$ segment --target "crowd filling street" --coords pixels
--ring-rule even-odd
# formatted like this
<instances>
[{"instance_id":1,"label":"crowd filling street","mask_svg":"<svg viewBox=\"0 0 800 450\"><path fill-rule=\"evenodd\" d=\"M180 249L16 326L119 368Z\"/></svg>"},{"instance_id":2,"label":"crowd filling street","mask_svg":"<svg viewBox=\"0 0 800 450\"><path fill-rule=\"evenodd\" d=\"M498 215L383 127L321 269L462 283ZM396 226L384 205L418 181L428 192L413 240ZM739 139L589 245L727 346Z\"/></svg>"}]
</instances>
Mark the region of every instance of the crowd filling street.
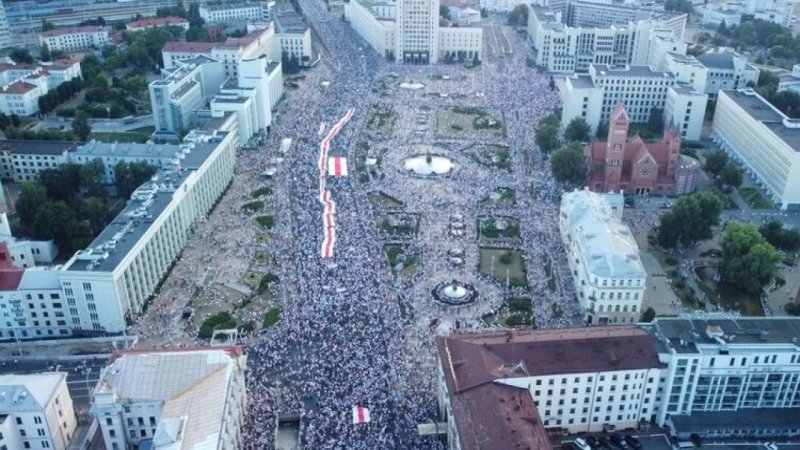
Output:
<instances>
[{"instance_id":1,"label":"crowd filling street","mask_svg":"<svg viewBox=\"0 0 800 450\"><path fill-rule=\"evenodd\" d=\"M508 30L502 52L488 52L482 65L468 69L461 65L411 66L386 62L360 41L338 14L327 11L321 1L299 1L315 32L323 57L320 65L304 72L299 89L288 91L261 150L240 150L234 180L210 217L199 227L147 312L130 331L141 335L142 345L171 346L203 344L196 332L202 317L187 325L183 313L189 299L217 284L240 289L243 274L252 268L255 251L267 251L274 256L269 264L281 281L270 288L281 314L277 324L242 338L248 357L248 412L244 429L245 449L274 449L276 419L283 416L300 416L301 448L321 449L444 449L439 437L418 435L417 424L438 422L434 333L458 332L454 328L486 329L496 327L479 318L500 308L508 296L532 297L533 315L538 327L564 327L581 322L557 227L559 189L533 139L535 124L557 106L557 94L548 86L548 78L526 64L527 48L520 36ZM518 251L524 260L524 282L518 288L478 272L479 246L478 217L507 217L519 224L518 238L491 245ZM335 203L335 244L332 258L321 257L323 207L320 202L320 143L351 108L354 116L330 139L329 156L347 157L350 176L326 178L325 185ZM452 134L436 128L437 112L458 106L480 108L502 121L502 133L475 130ZM397 238L376 225L377 216L385 212L370 204L369 193L382 192L401 201L403 213L419 217L419 227L415 235ZM444 177L414 177L404 170L401 161L422 151L452 158L454 169ZM473 285L479 294L475 304L452 308L432 301L431 288L450 279ZM258 240L264 232L241 207L255 189L270 185L270 210L276 221L266 240ZM360 143L388 149L378 168L384 175L358 180L356 146ZM391 271L383 245L399 240L421 260L407 277ZM502 168L480 162L466 154L469 147L500 144L509 148L510 167ZM390 103L395 125L386 133L371 132L367 123L372 104ZM351 411L357 404L370 409L371 423L354 426ZM222 307L229 298L203 294L205 305L193 304L196 309ZM462 215L466 231L459 237L448 232L452 215ZM514 191L515 204L485 201L501 190ZM290 150L277 161L274 152L285 137L294 140ZM464 264L451 265L447 251L462 249ZM271 163L278 167L271 180L262 174ZM406 89L398 85L418 82L423 88ZM498 40L499 26L488 39ZM545 274L545 265L552 266L552 275Z\"/></svg>"}]
</instances>

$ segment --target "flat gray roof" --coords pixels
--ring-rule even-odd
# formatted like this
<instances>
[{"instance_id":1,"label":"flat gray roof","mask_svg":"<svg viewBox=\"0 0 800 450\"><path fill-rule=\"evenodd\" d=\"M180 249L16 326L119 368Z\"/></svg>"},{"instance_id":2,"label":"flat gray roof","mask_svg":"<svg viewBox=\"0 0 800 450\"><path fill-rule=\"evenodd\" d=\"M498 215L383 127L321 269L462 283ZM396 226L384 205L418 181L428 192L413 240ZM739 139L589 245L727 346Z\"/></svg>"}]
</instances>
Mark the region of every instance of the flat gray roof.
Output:
<instances>
[{"instance_id":1,"label":"flat gray roof","mask_svg":"<svg viewBox=\"0 0 800 450\"><path fill-rule=\"evenodd\" d=\"M181 159L178 167L158 171L156 181L148 181L138 188L126 206L83 252L83 257L77 254L64 266L63 270L80 271L88 270L112 272L164 211L170 203L176 190L196 169L200 167L216 148L227 132L219 131L207 142L198 143ZM136 195L150 191L153 195ZM97 255L97 258L87 258L92 255Z\"/></svg>"},{"instance_id":2,"label":"flat gray roof","mask_svg":"<svg viewBox=\"0 0 800 450\"><path fill-rule=\"evenodd\" d=\"M589 75L578 75L569 77L568 78L573 87L577 88L586 89L593 88L595 87L594 83Z\"/></svg>"},{"instance_id":3,"label":"flat gray roof","mask_svg":"<svg viewBox=\"0 0 800 450\"><path fill-rule=\"evenodd\" d=\"M696 59L702 63L705 66L711 68L734 70L733 60L736 53L730 52L714 52L712 53L708 53L696 56Z\"/></svg>"},{"instance_id":4,"label":"flat gray roof","mask_svg":"<svg viewBox=\"0 0 800 450\"><path fill-rule=\"evenodd\" d=\"M612 66L601 64L592 64L600 75L626 76L637 77L657 77L661 78L669 76L669 72L654 71L650 66L640 65ZM603 74L600 72L606 72Z\"/></svg>"},{"instance_id":5,"label":"flat gray roof","mask_svg":"<svg viewBox=\"0 0 800 450\"><path fill-rule=\"evenodd\" d=\"M657 318L651 326L642 327L651 334L660 345L659 352L663 353L667 343L678 353L696 353L698 344L715 345L719 342L709 335L709 330L715 333L721 333L726 345L755 344L784 344L800 346L800 317L773 317L767 318L745 317L735 319L727 318L708 318L692 317L682 318Z\"/></svg>"},{"instance_id":6,"label":"flat gray roof","mask_svg":"<svg viewBox=\"0 0 800 450\"><path fill-rule=\"evenodd\" d=\"M2 140L0 143L0 151L7 151L14 154L49 155L55 156L63 154L65 152L73 151L78 146L82 144L81 142L67 141L51 141L29 140Z\"/></svg>"},{"instance_id":7,"label":"flat gray roof","mask_svg":"<svg viewBox=\"0 0 800 450\"><path fill-rule=\"evenodd\" d=\"M800 121L800 119L790 119L786 116L777 110L767 101L750 89L742 90L728 90L720 91L730 98L750 115L755 120L761 122L777 136L793 149L800 152L800 128L792 128L788 127L784 124L784 120L795 122Z\"/></svg>"}]
</instances>

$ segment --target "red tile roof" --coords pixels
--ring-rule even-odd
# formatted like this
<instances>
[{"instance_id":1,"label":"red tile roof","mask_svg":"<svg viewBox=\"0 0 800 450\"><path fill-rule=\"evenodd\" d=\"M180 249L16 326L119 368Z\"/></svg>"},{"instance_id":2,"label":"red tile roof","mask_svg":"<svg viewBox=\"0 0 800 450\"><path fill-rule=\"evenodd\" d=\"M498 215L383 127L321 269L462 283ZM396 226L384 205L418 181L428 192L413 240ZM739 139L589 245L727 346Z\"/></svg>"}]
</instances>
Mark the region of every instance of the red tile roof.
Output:
<instances>
[{"instance_id":1,"label":"red tile roof","mask_svg":"<svg viewBox=\"0 0 800 450\"><path fill-rule=\"evenodd\" d=\"M208 53L218 44L211 42L194 42L174 41L170 41L165 43L163 50L165 52L199 53Z\"/></svg>"},{"instance_id":2,"label":"red tile roof","mask_svg":"<svg viewBox=\"0 0 800 450\"><path fill-rule=\"evenodd\" d=\"M28 92L36 88L36 86L22 81L18 81L3 87L0 95L5 94L23 94Z\"/></svg>"},{"instance_id":3,"label":"red tile roof","mask_svg":"<svg viewBox=\"0 0 800 450\"><path fill-rule=\"evenodd\" d=\"M179 24L188 23L186 19L179 17L159 17L155 18L145 19L128 23L127 26L129 28L143 28L155 26L168 25L172 24L176 25Z\"/></svg>"},{"instance_id":4,"label":"red tile roof","mask_svg":"<svg viewBox=\"0 0 800 450\"><path fill-rule=\"evenodd\" d=\"M60 35L77 33L94 32L101 32L106 30L106 28L102 26L86 26L82 27L77 27L63 28L51 30L45 32L39 33L39 36L46 37L58 36Z\"/></svg>"}]
</instances>

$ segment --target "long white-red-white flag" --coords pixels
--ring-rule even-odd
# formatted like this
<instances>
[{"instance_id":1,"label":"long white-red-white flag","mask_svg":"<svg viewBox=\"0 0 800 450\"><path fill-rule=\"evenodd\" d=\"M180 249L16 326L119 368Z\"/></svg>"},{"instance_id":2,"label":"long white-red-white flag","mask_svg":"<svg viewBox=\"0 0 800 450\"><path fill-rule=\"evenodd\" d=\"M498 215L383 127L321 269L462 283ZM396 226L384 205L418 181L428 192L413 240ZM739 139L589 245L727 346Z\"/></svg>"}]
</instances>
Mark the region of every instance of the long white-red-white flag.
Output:
<instances>
[{"instance_id":1,"label":"long white-red-white flag","mask_svg":"<svg viewBox=\"0 0 800 450\"><path fill-rule=\"evenodd\" d=\"M370 418L370 412L368 408L360 406L353 406L352 412L353 416L353 424L360 424L369 423L371 419Z\"/></svg>"},{"instance_id":2,"label":"long white-red-white flag","mask_svg":"<svg viewBox=\"0 0 800 450\"><path fill-rule=\"evenodd\" d=\"M347 176L348 174L347 162L346 158L338 156L333 156L328 159L328 175L331 176L338 177Z\"/></svg>"}]
</instances>

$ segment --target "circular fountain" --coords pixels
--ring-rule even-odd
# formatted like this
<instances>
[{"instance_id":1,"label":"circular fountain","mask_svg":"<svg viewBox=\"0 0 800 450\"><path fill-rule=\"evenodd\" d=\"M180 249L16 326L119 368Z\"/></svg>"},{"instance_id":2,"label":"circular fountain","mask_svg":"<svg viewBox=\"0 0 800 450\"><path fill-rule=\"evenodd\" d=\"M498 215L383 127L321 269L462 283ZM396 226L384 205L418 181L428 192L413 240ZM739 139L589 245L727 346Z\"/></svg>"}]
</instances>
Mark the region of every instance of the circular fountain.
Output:
<instances>
[{"instance_id":1,"label":"circular fountain","mask_svg":"<svg viewBox=\"0 0 800 450\"><path fill-rule=\"evenodd\" d=\"M403 168L408 172L414 175L422 177L432 177L446 175L450 174L454 170L455 166L454 162L449 158L445 156L426 154L409 157L403 161Z\"/></svg>"},{"instance_id":2,"label":"circular fountain","mask_svg":"<svg viewBox=\"0 0 800 450\"><path fill-rule=\"evenodd\" d=\"M478 299L478 292L472 285L454 280L449 282L443 281L436 285L432 291L432 295L435 300L450 306L462 306L472 303Z\"/></svg>"}]
</instances>

